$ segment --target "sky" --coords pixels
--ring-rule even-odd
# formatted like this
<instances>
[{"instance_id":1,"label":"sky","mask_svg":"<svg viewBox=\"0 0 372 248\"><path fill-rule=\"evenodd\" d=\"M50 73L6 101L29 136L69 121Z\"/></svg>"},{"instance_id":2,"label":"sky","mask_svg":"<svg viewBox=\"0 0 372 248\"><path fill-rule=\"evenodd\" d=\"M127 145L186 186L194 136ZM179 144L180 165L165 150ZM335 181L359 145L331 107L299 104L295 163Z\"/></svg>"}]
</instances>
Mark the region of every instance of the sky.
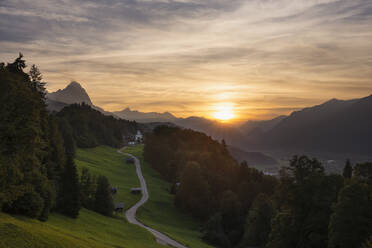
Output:
<instances>
[{"instance_id":1,"label":"sky","mask_svg":"<svg viewBox=\"0 0 372 248\"><path fill-rule=\"evenodd\" d=\"M193 116L213 117L220 109L228 109L233 112L235 119L267 119L309 106L319 104L331 98L345 99L358 98L372 94L372 0L124 0L0 0L0 61L10 62L22 51L29 66L34 63L41 69L49 91L63 88L72 80L78 81L87 91L94 104L110 111L117 111L128 107L142 111L170 112L180 117Z\"/></svg>"}]
</instances>

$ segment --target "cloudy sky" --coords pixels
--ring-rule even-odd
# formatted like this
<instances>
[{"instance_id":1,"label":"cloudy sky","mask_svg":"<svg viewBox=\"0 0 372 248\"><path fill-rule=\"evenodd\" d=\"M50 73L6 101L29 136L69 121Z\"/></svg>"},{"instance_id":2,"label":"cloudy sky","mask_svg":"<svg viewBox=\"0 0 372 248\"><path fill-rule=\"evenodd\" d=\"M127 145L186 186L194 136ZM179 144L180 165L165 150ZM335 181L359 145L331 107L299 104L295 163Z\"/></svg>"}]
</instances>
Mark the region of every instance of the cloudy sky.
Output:
<instances>
[{"instance_id":1,"label":"cloudy sky","mask_svg":"<svg viewBox=\"0 0 372 248\"><path fill-rule=\"evenodd\" d=\"M80 82L90 95L94 104L111 111L120 110L128 106L143 111L169 111L178 116L196 115L210 117L214 111L222 106L230 106L240 119L265 119L290 112L296 109L320 103L330 98L349 99L372 94L372 0L94 0L0 0L0 53L2 61L12 61L19 51L23 52L29 65L36 63L43 73L49 92L65 87L72 79Z\"/></svg>"}]
</instances>

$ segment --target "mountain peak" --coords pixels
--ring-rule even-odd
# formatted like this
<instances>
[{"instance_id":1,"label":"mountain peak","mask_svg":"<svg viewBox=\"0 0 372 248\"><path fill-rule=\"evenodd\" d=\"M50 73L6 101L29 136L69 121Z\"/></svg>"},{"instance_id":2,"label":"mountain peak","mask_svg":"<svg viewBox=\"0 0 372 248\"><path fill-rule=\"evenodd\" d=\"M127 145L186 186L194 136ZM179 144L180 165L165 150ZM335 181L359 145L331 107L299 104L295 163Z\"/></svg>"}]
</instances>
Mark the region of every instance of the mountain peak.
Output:
<instances>
[{"instance_id":1,"label":"mountain peak","mask_svg":"<svg viewBox=\"0 0 372 248\"><path fill-rule=\"evenodd\" d=\"M77 81L72 81L66 88L66 89L69 88L74 88L83 89L83 88L80 83L76 82Z\"/></svg>"},{"instance_id":2,"label":"mountain peak","mask_svg":"<svg viewBox=\"0 0 372 248\"><path fill-rule=\"evenodd\" d=\"M78 82L74 81L72 81L67 87L61 90L61 89L55 92L49 93L47 94L47 98L51 100L56 101L63 103L69 104L80 103L85 103L92 106L93 105L89 96L85 90Z\"/></svg>"}]
</instances>

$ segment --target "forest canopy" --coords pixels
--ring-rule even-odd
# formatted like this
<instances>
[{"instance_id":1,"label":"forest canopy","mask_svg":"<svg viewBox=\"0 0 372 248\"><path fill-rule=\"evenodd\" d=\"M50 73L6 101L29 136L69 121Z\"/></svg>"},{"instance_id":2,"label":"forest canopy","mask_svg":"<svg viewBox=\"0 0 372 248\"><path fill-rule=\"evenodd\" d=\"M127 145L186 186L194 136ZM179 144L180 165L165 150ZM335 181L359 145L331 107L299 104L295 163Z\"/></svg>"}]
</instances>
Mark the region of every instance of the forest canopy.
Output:
<instances>
[{"instance_id":1,"label":"forest canopy","mask_svg":"<svg viewBox=\"0 0 372 248\"><path fill-rule=\"evenodd\" d=\"M303 156L293 156L288 167L283 167L278 178L265 175L244 162L239 164L230 156L225 143L216 141L204 134L190 130L173 127L162 126L155 129L153 133L146 136L144 154L146 161L162 174L165 179L173 183L172 190L175 194L175 203L178 208L204 221L203 234L204 240L218 247L236 247L240 248L251 247L282 248L296 247L301 248L356 248L369 247L372 234L372 163L365 163L352 166L350 161L346 161L344 175L326 174L323 166L318 160Z\"/></svg>"}]
</instances>

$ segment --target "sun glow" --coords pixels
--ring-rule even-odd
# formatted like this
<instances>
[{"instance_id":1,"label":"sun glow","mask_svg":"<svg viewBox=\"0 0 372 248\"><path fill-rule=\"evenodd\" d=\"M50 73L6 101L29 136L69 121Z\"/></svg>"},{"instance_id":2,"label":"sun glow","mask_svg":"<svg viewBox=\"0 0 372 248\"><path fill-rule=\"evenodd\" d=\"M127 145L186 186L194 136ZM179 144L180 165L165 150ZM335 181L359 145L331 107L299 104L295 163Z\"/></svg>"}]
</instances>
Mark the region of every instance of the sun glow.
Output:
<instances>
[{"instance_id":1,"label":"sun glow","mask_svg":"<svg viewBox=\"0 0 372 248\"><path fill-rule=\"evenodd\" d=\"M232 106L226 105L222 105L217 107L217 112L214 113L214 118L219 120L222 121L228 121L234 118L235 116L234 112L232 108Z\"/></svg>"}]
</instances>

